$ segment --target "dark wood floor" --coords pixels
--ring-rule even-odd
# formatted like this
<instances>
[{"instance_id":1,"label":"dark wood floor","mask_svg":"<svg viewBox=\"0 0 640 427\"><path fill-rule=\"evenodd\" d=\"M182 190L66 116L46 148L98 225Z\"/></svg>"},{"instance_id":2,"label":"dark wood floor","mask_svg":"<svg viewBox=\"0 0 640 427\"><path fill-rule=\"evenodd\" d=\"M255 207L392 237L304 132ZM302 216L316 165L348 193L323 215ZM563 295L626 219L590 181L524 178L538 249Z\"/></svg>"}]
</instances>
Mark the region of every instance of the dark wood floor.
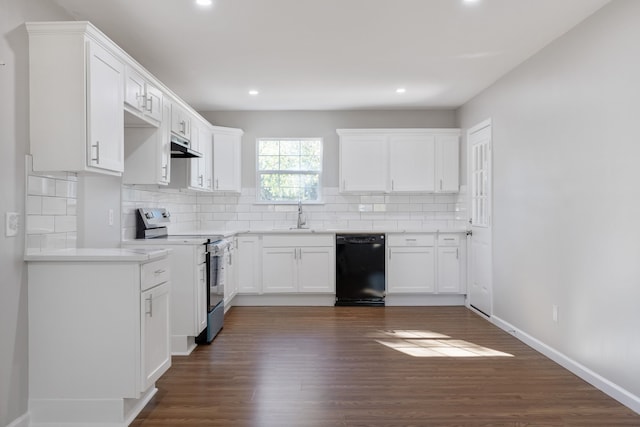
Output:
<instances>
[{"instance_id":1,"label":"dark wood floor","mask_svg":"<svg viewBox=\"0 0 640 427\"><path fill-rule=\"evenodd\" d=\"M640 416L463 307L235 307L226 315L224 328L211 346L199 346L189 357L174 357L172 368L157 382L158 394L133 423L133 427L199 426L272 426L276 427L377 426L640 426Z\"/></svg>"}]
</instances>

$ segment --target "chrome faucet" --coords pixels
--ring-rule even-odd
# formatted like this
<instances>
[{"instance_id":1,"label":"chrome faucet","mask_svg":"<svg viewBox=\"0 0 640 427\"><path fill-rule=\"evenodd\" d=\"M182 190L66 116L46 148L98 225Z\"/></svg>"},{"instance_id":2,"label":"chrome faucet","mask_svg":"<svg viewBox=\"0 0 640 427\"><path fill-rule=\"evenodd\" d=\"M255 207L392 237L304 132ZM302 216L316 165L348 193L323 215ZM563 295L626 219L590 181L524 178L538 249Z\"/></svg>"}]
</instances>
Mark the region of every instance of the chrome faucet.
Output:
<instances>
[{"instance_id":1,"label":"chrome faucet","mask_svg":"<svg viewBox=\"0 0 640 427\"><path fill-rule=\"evenodd\" d=\"M297 229L302 229L305 224L306 226L306 220L304 217L302 209L302 205L301 200L299 200L298 205L297 227Z\"/></svg>"}]
</instances>

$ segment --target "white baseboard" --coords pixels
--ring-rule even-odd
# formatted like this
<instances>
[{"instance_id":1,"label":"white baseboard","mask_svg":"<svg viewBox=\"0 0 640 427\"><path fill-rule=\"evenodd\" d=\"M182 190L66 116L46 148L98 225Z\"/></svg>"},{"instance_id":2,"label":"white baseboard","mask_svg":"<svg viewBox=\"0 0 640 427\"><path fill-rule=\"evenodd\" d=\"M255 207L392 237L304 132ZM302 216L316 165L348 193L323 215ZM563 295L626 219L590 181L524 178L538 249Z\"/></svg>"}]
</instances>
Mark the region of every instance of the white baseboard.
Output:
<instances>
[{"instance_id":1,"label":"white baseboard","mask_svg":"<svg viewBox=\"0 0 640 427\"><path fill-rule=\"evenodd\" d=\"M640 414L640 397L633 394L625 389L605 378L553 348L520 330L509 323L493 315L489 320L498 327L504 330L532 348L536 350L557 363L627 407Z\"/></svg>"},{"instance_id":2,"label":"white baseboard","mask_svg":"<svg viewBox=\"0 0 640 427\"><path fill-rule=\"evenodd\" d=\"M8 427L29 427L30 421L30 417L29 413L26 413L16 419L7 426Z\"/></svg>"}]
</instances>

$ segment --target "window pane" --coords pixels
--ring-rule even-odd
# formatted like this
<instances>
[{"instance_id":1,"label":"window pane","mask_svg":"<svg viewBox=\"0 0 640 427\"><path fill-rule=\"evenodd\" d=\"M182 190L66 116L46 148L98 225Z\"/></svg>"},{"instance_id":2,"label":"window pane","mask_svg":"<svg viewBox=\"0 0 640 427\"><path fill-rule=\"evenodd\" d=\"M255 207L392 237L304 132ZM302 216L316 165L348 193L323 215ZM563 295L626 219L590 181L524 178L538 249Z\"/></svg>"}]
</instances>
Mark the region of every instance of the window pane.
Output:
<instances>
[{"instance_id":1,"label":"window pane","mask_svg":"<svg viewBox=\"0 0 640 427\"><path fill-rule=\"evenodd\" d=\"M319 156L315 155L310 155L308 156L304 156L300 157L300 170L315 171L321 171L321 161Z\"/></svg>"},{"instance_id":2,"label":"window pane","mask_svg":"<svg viewBox=\"0 0 640 427\"><path fill-rule=\"evenodd\" d=\"M279 161L280 157L278 156L259 156L258 160L259 164L258 166L259 170L278 170L280 169L279 165Z\"/></svg>"},{"instance_id":3,"label":"window pane","mask_svg":"<svg viewBox=\"0 0 640 427\"><path fill-rule=\"evenodd\" d=\"M279 141L269 140L259 140L259 155L279 155Z\"/></svg>"},{"instance_id":4,"label":"window pane","mask_svg":"<svg viewBox=\"0 0 640 427\"><path fill-rule=\"evenodd\" d=\"M300 141L286 140L282 140L284 141L280 141L280 155L299 155L300 153Z\"/></svg>"},{"instance_id":5,"label":"window pane","mask_svg":"<svg viewBox=\"0 0 640 427\"><path fill-rule=\"evenodd\" d=\"M280 170L289 170L287 171L296 170L300 170L300 157L298 156L281 156L280 159Z\"/></svg>"},{"instance_id":6,"label":"window pane","mask_svg":"<svg viewBox=\"0 0 640 427\"><path fill-rule=\"evenodd\" d=\"M321 154L321 150L322 146L321 141L317 140L308 140L304 141L301 141L301 151L300 151L302 155L313 155L318 156Z\"/></svg>"}]
</instances>

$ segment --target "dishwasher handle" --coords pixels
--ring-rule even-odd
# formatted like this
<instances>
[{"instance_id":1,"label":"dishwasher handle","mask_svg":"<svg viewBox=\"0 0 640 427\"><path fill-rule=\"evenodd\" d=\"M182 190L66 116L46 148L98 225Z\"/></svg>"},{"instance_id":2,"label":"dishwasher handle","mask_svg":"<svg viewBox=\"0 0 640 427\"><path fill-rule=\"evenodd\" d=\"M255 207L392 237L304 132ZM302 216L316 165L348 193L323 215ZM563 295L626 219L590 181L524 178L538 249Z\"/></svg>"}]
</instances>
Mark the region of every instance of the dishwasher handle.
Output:
<instances>
[{"instance_id":1,"label":"dishwasher handle","mask_svg":"<svg viewBox=\"0 0 640 427\"><path fill-rule=\"evenodd\" d=\"M377 244L384 243L385 239L385 234L349 234L347 235L336 235L336 244L339 245Z\"/></svg>"}]
</instances>

